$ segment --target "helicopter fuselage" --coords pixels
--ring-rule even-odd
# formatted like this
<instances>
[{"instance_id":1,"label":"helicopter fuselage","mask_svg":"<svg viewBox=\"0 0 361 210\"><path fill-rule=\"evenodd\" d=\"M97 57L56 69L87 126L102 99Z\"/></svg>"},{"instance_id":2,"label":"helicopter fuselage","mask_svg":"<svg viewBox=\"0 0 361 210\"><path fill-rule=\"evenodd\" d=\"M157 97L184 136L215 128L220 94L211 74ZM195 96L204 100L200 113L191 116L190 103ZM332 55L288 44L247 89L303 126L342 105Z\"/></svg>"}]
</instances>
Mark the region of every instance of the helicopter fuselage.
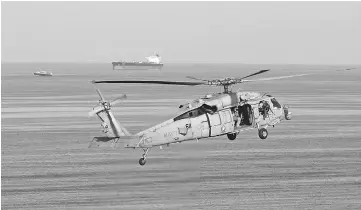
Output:
<instances>
[{"instance_id":1,"label":"helicopter fuselage","mask_svg":"<svg viewBox=\"0 0 361 210\"><path fill-rule=\"evenodd\" d=\"M225 135L231 136L236 135L242 130L246 129L255 128L261 129L269 126L273 126L285 118L285 113L289 118L291 113L285 111L285 107L281 106L274 97L254 92L232 92L230 93L219 93L211 95L207 95L192 102L180 106L181 112L175 117L136 134L140 138L132 140L132 143L125 144L125 147L133 147L148 148L186 141ZM263 110L259 103L268 104L268 110Z\"/></svg>"}]
</instances>

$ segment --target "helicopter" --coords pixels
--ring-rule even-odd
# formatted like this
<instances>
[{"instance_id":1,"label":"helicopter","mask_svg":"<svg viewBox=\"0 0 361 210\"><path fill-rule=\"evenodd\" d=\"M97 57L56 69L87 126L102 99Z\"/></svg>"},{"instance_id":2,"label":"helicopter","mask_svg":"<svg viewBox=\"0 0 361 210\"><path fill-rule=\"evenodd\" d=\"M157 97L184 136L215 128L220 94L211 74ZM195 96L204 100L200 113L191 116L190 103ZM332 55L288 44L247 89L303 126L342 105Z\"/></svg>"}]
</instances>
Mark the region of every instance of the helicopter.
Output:
<instances>
[{"instance_id":1,"label":"helicopter","mask_svg":"<svg viewBox=\"0 0 361 210\"><path fill-rule=\"evenodd\" d=\"M233 85L248 82L263 81L288 78L308 75L310 74L301 74L286 76L264 78L253 80L245 79L250 77L270 71L270 69L264 69L244 77L236 78L228 78L208 80L188 76L187 78L197 81L168 81L146 80L138 80L130 81L126 80L114 81L91 81L92 84L105 83L126 83L180 85L195 86L200 85L219 86L223 87L223 92L209 94L179 106L180 113L172 118L135 134L130 133L114 116L110 108L128 97L124 95L110 102L106 101L98 88L95 89L100 97L99 105L89 112L89 116L97 115L101 122L101 128L106 136L100 137L94 137L92 142L106 142L111 141L115 144L120 140L124 140L124 148L140 148L144 151L139 161L140 166L145 165L150 148L168 146L174 143L180 143L185 141L196 140L221 136L226 136L230 140L235 140L240 132L257 128L259 139L266 139L268 135L268 127L273 127L281 122L285 120L291 120L292 114L287 105L281 105L274 96L266 93L237 91L233 92L229 89Z\"/></svg>"}]
</instances>

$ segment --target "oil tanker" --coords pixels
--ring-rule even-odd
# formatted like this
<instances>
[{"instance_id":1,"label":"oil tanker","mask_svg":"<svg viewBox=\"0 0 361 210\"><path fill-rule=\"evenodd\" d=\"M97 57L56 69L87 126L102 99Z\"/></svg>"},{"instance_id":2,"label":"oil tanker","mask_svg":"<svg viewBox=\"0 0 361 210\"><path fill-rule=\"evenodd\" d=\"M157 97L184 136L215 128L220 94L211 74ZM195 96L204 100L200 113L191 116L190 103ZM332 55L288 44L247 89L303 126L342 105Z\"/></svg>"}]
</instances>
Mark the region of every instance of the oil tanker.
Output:
<instances>
[{"instance_id":1,"label":"oil tanker","mask_svg":"<svg viewBox=\"0 0 361 210\"><path fill-rule=\"evenodd\" d=\"M156 69L160 69L163 67L163 63L161 61L161 57L157 54L153 55L145 58L148 60L144 62L141 61L137 62L126 62L124 61L112 62L113 68L113 70L121 70L132 69L137 70Z\"/></svg>"}]
</instances>

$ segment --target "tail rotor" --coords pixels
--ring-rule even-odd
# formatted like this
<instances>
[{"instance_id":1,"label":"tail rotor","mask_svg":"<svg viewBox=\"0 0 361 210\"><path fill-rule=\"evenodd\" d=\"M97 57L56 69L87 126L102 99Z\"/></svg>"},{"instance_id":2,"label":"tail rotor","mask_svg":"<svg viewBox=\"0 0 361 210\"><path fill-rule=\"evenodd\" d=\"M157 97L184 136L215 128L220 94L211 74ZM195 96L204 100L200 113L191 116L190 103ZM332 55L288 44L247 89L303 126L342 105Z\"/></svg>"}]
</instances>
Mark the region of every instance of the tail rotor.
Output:
<instances>
[{"instance_id":1,"label":"tail rotor","mask_svg":"<svg viewBox=\"0 0 361 210\"><path fill-rule=\"evenodd\" d=\"M123 100L127 98L125 94L114 99L115 100L109 101L105 100L105 99L101 92L98 88L96 88L96 92L97 92L100 98L99 103L100 104L88 113L89 117L96 115L101 121L101 126L102 130L107 136L108 140L117 138L121 136L130 135L131 135L124 127L120 125L118 121L116 119L111 111L111 107L118 104Z\"/></svg>"},{"instance_id":2,"label":"tail rotor","mask_svg":"<svg viewBox=\"0 0 361 210\"><path fill-rule=\"evenodd\" d=\"M110 110L112 106L119 104L123 100L127 98L127 96L125 94L119 97L118 97L110 102L105 100L105 99L101 92L97 87L96 90L100 98L99 102L99 106L96 107L88 113L89 117L93 116L98 113L105 110Z\"/></svg>"}]
</instances>

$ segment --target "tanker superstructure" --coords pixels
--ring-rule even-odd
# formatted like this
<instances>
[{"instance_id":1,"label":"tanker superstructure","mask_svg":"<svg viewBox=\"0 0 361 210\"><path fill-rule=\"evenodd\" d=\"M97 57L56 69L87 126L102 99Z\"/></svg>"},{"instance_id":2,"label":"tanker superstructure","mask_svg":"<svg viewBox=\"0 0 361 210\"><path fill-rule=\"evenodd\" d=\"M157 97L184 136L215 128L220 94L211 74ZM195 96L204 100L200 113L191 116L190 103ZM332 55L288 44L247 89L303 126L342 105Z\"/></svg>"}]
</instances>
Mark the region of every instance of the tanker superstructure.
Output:
<instances>
[{"instance_id":1,"label":"tanker superstructure","mask_svg":"<svg viewBox=\"0 0 361 210\"><path fill-rule=\"evenodd\" d=\"M163 63L161 61L161 57L157 54L153 55L145 58L148 60L145 62L140 61L138 62L126 62L124 61L112 62L113 68L113 70L121 70L132 69L136 70L155 69L160 69L163 67Z\"/></svg>"}]
</instances>

